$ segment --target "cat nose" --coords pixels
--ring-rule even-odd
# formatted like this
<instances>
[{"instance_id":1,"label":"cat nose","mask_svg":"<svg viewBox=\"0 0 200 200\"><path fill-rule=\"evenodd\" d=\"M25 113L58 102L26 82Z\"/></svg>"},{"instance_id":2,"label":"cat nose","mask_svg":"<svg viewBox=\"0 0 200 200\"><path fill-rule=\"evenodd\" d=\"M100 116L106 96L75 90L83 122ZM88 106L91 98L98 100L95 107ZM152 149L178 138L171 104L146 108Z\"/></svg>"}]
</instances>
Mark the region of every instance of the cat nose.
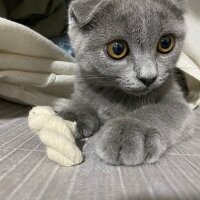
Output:
<instances>
[{"instance_id":1,"label":"cat nose","mask_svg":"<svg viewBox=\"0 0 200 200\"><path fill-rule=\"evenodd\" d=\"M145 77L137 77L144 85L148 87L154 83L157 78L157 76L149 78Z\"/></svg>"}]
</instances>

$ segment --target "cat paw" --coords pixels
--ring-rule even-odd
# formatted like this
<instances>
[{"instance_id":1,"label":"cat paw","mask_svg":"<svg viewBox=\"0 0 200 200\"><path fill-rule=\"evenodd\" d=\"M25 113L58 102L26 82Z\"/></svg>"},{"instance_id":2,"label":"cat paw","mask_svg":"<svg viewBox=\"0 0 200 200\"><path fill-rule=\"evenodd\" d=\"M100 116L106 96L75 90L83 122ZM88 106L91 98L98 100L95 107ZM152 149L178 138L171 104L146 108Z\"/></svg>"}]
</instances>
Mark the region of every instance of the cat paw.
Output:
<instances>
[{"instance_id":1,"label":"cat paw","mask_svg":"<svg viewBox=\"0 0 200 200\"><path fill-rule=\"evenodd\" d=\"M99 119L95 117L95 116L90 113L85 112L67 111L63 114L61 114L62 117L67 120L72 121L77 123L77 129L78 131L75 136L76 139L81 139L83 138L92 136L93 134L99 130L100 122L99 124Z\"/></svg>"},{"instance_id":2,"label":"cat paw","mask_svg":"<svg viewBox=\"0 0 200 200\"><path fill-rule=\"evenodd\" d=\"M99 157L109 164L116 165L137 165L145 163L154 163L158 161L160 156L164 151L164 148L161 143L161 137L158 130L154 128L147 127L142 123L132 121L134 120L122 119L114 120L107 123L97 134L95 140L96 147L96 151Z\"/></svg>"}]
</instances>

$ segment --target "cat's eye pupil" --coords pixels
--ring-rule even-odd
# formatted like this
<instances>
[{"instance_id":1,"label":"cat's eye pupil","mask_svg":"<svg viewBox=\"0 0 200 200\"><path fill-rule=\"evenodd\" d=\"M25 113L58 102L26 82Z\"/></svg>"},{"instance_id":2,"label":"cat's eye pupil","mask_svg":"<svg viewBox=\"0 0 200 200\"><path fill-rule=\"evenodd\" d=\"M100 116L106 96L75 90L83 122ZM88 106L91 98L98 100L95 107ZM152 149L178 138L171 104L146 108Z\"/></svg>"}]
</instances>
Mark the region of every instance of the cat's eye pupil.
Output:
<instances>
[{"instance_id":1,"label":"cat's eye pupil","mask_svg":"<svg viewBox=\"0 0 200 200\"><path fill-rule=\"evenodd\" d=\"M176 43L175 39L176 39L174 35L170 34L168 35L162 36L159 40L157 47L157 51L162 54L167 54L171 52L175 46L175 41Z\"/></svg>"},{"instance_id":2,"label":"cat's eye pupil","mask_svg":"<svg viewBox=\"0 0 200 200\"><path fill-rule=\"evenodd\" d=\"M171 42L172 42L170 37L166 36L162 38L161 38L160 42L161 46L163 49L167 49L171 46Z\"/></svg>"},{"instance_id":3,"label":"cat's eye pupil","mask_svg":"<svg viewBox=\"0 0 200 200\"><path fill-rule=\"evenodd\" d=\"M112 59L119 60L123 59L124 58L128 55L129 50L128 48L128 44L123 40L116 40L109 42L106 47L107 55L109 55Z\"/></svg>"},{"instance_id":4,"label":"cat's eye pupil","mask_svg":"<svg viewBox=\"0 0 200 200\"><path fill-rule=\"evenodd\" d=\"M123 43L115 42L117 43L114 43L112 48L114 53L117 55L121 55L124 51L125 47Z\"/></svg>"}]
</instances>

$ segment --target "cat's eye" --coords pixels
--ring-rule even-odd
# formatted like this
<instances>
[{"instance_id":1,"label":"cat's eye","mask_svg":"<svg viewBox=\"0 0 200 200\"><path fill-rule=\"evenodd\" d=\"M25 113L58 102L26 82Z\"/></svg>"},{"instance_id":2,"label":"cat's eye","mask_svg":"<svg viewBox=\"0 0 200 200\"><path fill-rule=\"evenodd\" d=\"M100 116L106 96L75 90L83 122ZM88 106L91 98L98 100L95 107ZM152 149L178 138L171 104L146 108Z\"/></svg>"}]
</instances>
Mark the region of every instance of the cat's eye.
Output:
<instances>
[{"instance_id":1,"label":"cat's eye","mask_svg":"<svg viewBox=\"0 0 200 200\"><path fill-rule=\"evenodd\" d=\"M157 50L159 53L166 54L172 51L175 45L175 37L172 35L164 35L166 36L162 36L159 40L157 48Z\"/></svg>"},{"instance_id":2,"label":"cat's eye","mask_svg":"<svg viewBox=\"0 0 200 200\"><path fill-rule=\"evenodd\" d=\"M129 50L128 46L126 42L122 40L116 40L114 41L113 41L109 43L108 44L106 50L107 50L107 54L112 58L118 60L122 59L128 55Z\"/></svg>"}]
</instances>

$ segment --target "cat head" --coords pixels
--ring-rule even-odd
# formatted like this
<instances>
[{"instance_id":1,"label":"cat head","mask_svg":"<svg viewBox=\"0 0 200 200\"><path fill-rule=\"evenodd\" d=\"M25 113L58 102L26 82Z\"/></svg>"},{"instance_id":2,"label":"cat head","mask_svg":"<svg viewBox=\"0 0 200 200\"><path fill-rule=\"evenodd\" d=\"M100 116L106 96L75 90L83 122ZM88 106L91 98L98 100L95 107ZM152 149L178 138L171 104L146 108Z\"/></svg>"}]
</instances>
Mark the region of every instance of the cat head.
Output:
<instances>
[{"instance_id":1,"label":"cat head","mask_svg":"<svg viewBox=\"0 0 200 200\"><path fill-rule=\"evenodd\" d=\"M73 0L69 9L69 34L72 46L75 52L76 58L80 68L80 73L85 81L93 82L94 85L118 88L126 92L136 95L143 95L162 85L168 78L176 64L180 55L183 46L185 35L184 13L186 7L185 0L95 0Z\"/></svg>"}]
</instances>

